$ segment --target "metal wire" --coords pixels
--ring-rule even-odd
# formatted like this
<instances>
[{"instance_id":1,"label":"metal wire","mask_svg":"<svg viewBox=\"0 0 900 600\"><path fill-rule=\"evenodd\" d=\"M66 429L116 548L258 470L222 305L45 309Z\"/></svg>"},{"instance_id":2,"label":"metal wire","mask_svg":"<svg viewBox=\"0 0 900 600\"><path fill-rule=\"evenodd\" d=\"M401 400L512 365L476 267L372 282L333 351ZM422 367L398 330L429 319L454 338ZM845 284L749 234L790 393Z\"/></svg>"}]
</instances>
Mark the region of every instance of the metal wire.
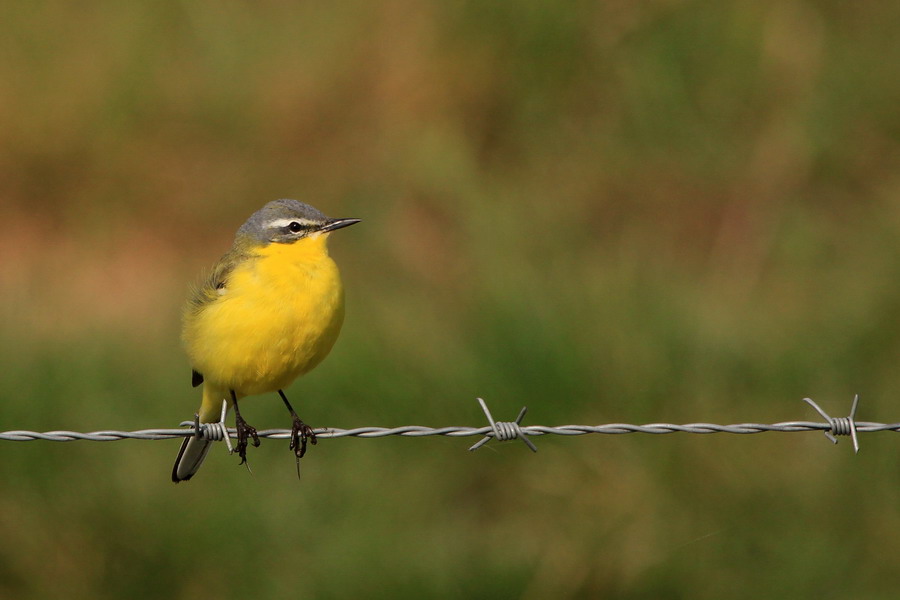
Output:
<instances>
[{"instance_id":1,"label":"metal wire","mask_svg":"<svg viewBox=\"0 0 900 600\"><path fill-rule=\"evenodd\" d=\"M527 410L523 408L516 420L511 422L495 422L483 400L478 399L490 425L479 427L463 427L453 426L436 428L423 426L377 427L362 427L350 429L322 428L314 430L316 437L322 439L351 437L378 438L390 436L413 437L440 436L453 437L486 436L469 449L474 451L492 439L502 440L522 439L534 451L538 450L529 438L545 435L576 436L590 434L631 434L638 433L659 435L676 433L705 434L723 433L744 435L771 432L791 433L821 431L833 442L837 442L835 436L850 435L853 439L855 451L859 448L857 434L884 431L900 432L900 423L887 423L856 421L855 415L859 400L856 396L849 417L832 418L811 399L805 399L827 422L793 421L770 424L746 423L723 425L702 422L685 424L654 423L641 425L618 423L596 425L524 426L520 424ZM104 430L84 433L64 430L43 432L20 430L0 432L0 441L46 441L67 442L79 440L94 441L117 441L126 439L159 440L188 437L198 435L218 440L236 437L236 430L217 423L200 425L196 419L181 423L182 429L147 429L135 431ZM289 429L258 430L259 438L289 439L292 433Z\"/></svg>"}]
</instances>

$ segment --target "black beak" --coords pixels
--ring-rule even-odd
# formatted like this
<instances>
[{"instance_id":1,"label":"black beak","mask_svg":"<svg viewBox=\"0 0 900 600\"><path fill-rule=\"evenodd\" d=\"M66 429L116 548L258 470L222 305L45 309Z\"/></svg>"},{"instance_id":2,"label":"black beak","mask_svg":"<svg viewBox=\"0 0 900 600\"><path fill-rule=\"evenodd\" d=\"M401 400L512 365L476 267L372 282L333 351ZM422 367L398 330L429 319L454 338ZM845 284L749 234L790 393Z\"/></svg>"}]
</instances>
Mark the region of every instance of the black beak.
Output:
<instances>
[{"instance_id":1,"label":"black beak","mask_svg":"<svg viewBox=\"0 0 900 600\"><path fill-rule=\"evenodd\" d=\"M351 218L340 218L336 219L332 219L326 222L319 230L321 232L329 232L355 224L361 221L361 219Z\"/></svg>"}]
</instances>

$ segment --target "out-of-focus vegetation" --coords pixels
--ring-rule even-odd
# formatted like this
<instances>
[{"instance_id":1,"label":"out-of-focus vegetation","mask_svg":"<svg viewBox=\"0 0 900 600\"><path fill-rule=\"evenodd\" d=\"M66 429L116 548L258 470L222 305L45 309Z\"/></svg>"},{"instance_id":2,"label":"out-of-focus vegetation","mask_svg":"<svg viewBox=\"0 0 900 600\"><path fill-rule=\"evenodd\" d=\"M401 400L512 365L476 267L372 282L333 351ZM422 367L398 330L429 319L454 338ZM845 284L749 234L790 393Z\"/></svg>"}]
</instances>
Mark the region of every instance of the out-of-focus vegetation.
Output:
<instances>
[{"instance_id":1,"label":"out-of-focus vegetation","mask_svg":"<svg viewBox=\"0 0 900 600\"><path fill-rule=\"evenodd\" d=\"M0 11L0 429L132 429L173 425L191 415L199 400L178 342L178 313L188 285L229 246L234 229L255 209L274 197L298 197L333 215L360 217L365 223L334 236L331 248L345 275L349 314L333 356L290 390L305 419L316 426L481 424L477 394L504 420L528 404L530 423L672 422L769 422L818 418L799 399L809 395L840 416L858 391L863 420L900 421L900 89L897 3L784 2L524 2L191 3L181 2L9 3ZM253 475L217 449L194 481L174 487L168 478L177 442L1 443L0 598L554 597L705 598L894 597L900 575L900 468L895 435L864 435L859 456L816 435L541 437L537 456L518 444L465 452L469 439L324 440L310 451L299 483L286 442L267 441L250 455ZM275 396L247 402L247 419L261 428L288 425Z\"/></svg>"}]
</instances>

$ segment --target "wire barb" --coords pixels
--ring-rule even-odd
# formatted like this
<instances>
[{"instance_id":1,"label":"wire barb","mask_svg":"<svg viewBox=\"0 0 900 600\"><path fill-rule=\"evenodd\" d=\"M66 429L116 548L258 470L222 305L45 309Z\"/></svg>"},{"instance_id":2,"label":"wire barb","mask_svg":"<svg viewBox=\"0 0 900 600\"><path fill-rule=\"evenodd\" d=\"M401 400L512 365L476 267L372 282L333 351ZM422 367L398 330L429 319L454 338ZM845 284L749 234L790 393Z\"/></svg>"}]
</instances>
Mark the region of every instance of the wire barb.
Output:
<instances>
[{"instance_id":1,"label":"wire barb","mask_svg":"<svg viewBox=\"0 0 900 600\"><path fill-rule=\"evenodd\" d=\"M200 423L199 418L199 414L195 413L193 422L183 422L181 426L192 426L193 432L193 437L198 439L202 438L211 441L225 441L229 453L233 453L230 437L230 433L225 423L225 419L227 412L227 401L223 400L223 404L220 421L212 423Z\"/></svg>"},{"instance_id":2,"label":"wire barb","mask_svg":"<svg viewBox=\"0 0 900 600\"><path fill-rule=\"evenodd\" d=\"M849 417L832 418L811 398L802 399L815 409L827 422L830 427L829 430L824 431L825 436L835 445L838 441L836 436L851 436L855 453L859 453L859 445L857 431L857 425L855 419L859 401L859 395L855 394Z\"/></svg>"},{"instance_id":3,"label":"wire barb","mask_svg":"<svg viewBox=\"0 0 900 600\"><path fill-rule=\"evenodd\" d=\"M219 422L211 425L210 429L215 429L223 435L229 454L233 454L234 450L231 444L230 437L225 422L228 408L226 399L223 399L220 420Z\"/></svg>"},{"instance_id":4,"label":"wire barb","mask_svg":"<svg viewBox=\"0 0 900 600\"><path fill-rule=\"evenodd\" d=\"M477 398L485 415L490 423L491 429L484 437L469 448L470 452L476 450L488 442L492 437L502 441L512 440L517 438L521 439L533 452L537 452L537 448L520 427L521 422L527 411L527 407L523 407L518 416L514 422L495 422L485 402L482 398Z\"/></svg>"}]
</instances>

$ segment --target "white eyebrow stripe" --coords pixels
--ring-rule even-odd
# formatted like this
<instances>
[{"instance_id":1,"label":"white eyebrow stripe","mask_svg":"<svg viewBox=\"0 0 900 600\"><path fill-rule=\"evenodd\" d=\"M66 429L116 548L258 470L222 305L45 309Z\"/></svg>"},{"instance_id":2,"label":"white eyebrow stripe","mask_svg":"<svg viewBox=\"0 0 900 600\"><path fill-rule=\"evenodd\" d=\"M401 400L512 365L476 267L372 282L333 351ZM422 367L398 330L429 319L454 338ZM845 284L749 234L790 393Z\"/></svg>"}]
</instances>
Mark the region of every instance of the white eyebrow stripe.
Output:
<instances>
[{"instance_id":1,"label":"white eyebrow stripe","mask_svg":"<svg viewBox=\"0 0 900 600\"><path fill-rule=\"evenodd\" d=\"M315 222L311 220L303 218L278 218L267 222L264 226L267 229L278 229L286 227L292 223L296 222L304 226L311 226L315 225Z\"/></svg>"}]
</instances>

